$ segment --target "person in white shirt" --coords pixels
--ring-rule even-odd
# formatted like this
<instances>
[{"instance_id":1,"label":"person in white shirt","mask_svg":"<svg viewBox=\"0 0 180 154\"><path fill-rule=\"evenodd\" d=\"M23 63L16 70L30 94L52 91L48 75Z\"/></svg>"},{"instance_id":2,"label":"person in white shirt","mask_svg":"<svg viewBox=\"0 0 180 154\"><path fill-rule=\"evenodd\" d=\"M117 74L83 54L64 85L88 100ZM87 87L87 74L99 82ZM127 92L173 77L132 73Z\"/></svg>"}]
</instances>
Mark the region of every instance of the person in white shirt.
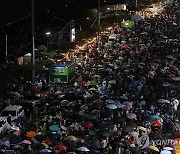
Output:
<instances>
[{"instance_id":1,"label":"person in white shirt","mask_svg":"<svg viewBox=\"0 0 180 154\"><path fill-rule=\"evenodd\" d=\"M175 111L177 111L179 104L179 100L175 98L174 99L173 97L171 102Z\"/></svg>"}]
</instances>

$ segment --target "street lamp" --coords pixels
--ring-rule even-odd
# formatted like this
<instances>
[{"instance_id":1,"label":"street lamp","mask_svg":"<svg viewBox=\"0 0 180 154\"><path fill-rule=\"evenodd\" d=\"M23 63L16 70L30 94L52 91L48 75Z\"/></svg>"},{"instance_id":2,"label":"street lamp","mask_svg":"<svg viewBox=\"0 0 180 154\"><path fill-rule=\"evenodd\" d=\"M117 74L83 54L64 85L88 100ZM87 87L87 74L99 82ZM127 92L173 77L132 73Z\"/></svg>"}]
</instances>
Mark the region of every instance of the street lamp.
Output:
<instances>
[{"instance_id":1,"label":"street lamp","mask_svg":"<svg viewBox=\"0 0 180 154\"><path fill-rule=\"evenodd\" d=\"M31 3L32 7L31 5L31 16L32 22L31 20L32 24L31 22L32 26L31 24L32 28L32 54L31 59L33 67L35 64L35 46L34 31L34 0L32 0ZM33 70L32 73L32 85L35 81L35 70Z\"/></svg>"},{"instance_id":2,"label":"street lamp","mask_svg":"<svg viewBox=\"0 0 180 154\"><path fill-rule=\"evenodd\" d=\"M6 58L6 65L8 62L7 58L8 54L8 35L6 34L5 42L6 42L5 54Z\"/></svg>"},{"instance_id":3,"label":"street lamp","mask_svg":"<svg viewBox=\"0 0 180 154\"><path fill-rule=\"evenodd\" d=\"M47 41L47 48L49 48L49 37L51 34L51 32L49 30L47 33L46 31Z\"/></svg>"},{"instance_id":4,"label":"street lamp","mask_svg":"<svg viewBox=\"0 0 180 154\"><path fill-rule=\"evenodd\" d=\"M48 37L51 33L52 32L46 32L46 34Z\"/></svg>"},{"instance_id":5,"label":"street lamp","mask_svg":"<svg viewBox=\"0 0 180 154\"><path fill-rule=\"evenodd\" d=\"M136 0L136 8L137 10L138 1Z\"/></svg>"}]
</instances>

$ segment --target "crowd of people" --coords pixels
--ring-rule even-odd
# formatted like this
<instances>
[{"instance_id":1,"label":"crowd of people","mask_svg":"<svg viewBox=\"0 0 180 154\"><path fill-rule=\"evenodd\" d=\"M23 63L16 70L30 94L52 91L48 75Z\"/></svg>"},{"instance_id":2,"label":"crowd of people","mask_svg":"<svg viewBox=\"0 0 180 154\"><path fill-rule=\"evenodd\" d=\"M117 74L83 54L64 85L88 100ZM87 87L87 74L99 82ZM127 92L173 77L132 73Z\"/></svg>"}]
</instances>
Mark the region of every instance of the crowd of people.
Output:
<instances>
[{"instance_id":1,"label":"crowd of people","mask_svg":"<svg viewBox=\"0 0 180 154\"><path fill-rule=\"evenodd\" d=\"M75 82L67 84L50 84L45 74L38 75L36 84L31 87L31 83L27 82L23 77L15 81L12 86L12 93L9 94L11 97L4 101L5 106L12 104L20 104L25 108L26 118L19 118L11 124L13 128L1 136L1 148L2 153L7 151L17 153L27 154L44 153L59 153L74 154L83 153L120 154L134 154L147 153L151 154L166 153L173 153L174 142L170 142L166 144L156 144L158 140L165 140L172 141L180 137L180 111L179 107L180 81L180 71L179 69L180 61L178 56L179 52L179 24L178 11L173 6L166 6L165 11L153 18L146 19L135 23L133 29L127 29L119 25L114 25L108 32L116 36L116 39L106 48L104 43L108 43L108 37L101 38L101 45L94 41L87 50L76 52L74 58L78 57L80 59L76 70L77 74ZM145 135L148 139L148 144L142 141Z\"/></svg>"}]
</instances>

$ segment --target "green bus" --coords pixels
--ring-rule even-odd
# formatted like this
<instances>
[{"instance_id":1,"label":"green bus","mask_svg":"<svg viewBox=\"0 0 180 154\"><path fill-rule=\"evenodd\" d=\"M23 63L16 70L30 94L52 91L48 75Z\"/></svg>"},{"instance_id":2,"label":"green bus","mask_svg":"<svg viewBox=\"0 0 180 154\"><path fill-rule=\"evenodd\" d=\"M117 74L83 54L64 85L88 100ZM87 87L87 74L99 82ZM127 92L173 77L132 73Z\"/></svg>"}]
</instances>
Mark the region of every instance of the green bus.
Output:
<instances>
[{"instance_id":1,"label":"green bus","mask_svg":"<svg viewBox=\"0 0 180 154\"><path fill-rule=\"evenodd\" d=\"M57 64L50 66L49 73L49 81L52 83L67 83L71 81L75 76L75 63L73 62L62 62L59 64Z\"/></svg>"}]
</instances>

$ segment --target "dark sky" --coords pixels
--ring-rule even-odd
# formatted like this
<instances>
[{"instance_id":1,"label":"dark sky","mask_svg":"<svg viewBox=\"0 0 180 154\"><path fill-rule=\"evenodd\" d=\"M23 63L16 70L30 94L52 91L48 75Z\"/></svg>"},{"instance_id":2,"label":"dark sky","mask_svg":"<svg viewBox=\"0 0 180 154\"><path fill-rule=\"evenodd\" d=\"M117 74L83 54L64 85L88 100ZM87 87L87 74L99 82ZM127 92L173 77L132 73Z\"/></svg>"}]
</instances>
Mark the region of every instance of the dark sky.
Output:
<instances>
[{"instance_id":1,"label":"dark sky","mask_svg":"<svg viewBox=\"0 0 180 154\"><path fill-rule=\"evenodd\" d=\"M0 0L0 26L1 26L10 22L12 22L20 19L26 16L31 13L31 0ZM90 5L96 6L97 0L34 0L35 2L35 13L45 10L53 8L57 8L61 6L65 6L66 4L71 5L75 7L77 7L77 5L80 5L85 7L92 6ZM100 3L109 2L118 2L123 0L99 0L102 2Z\"/></svg>"},{"instance_id":2,"label":"dark sky","mask_svg":"<svg viewBox=\"0 0 180 154\"><path fill-rule=\"evenodd\" d=\"M6 24L6 23L14 21L24 17L30 14L31 8L31 0L0 0L0 25ZM71 3L76 1L78 0L34 0L35 2L35 11L38 12L42 11L43 10L52 8L59 7L63 5L64 5L70 1L71 1Z\"/></svg>"}]
</instances>

